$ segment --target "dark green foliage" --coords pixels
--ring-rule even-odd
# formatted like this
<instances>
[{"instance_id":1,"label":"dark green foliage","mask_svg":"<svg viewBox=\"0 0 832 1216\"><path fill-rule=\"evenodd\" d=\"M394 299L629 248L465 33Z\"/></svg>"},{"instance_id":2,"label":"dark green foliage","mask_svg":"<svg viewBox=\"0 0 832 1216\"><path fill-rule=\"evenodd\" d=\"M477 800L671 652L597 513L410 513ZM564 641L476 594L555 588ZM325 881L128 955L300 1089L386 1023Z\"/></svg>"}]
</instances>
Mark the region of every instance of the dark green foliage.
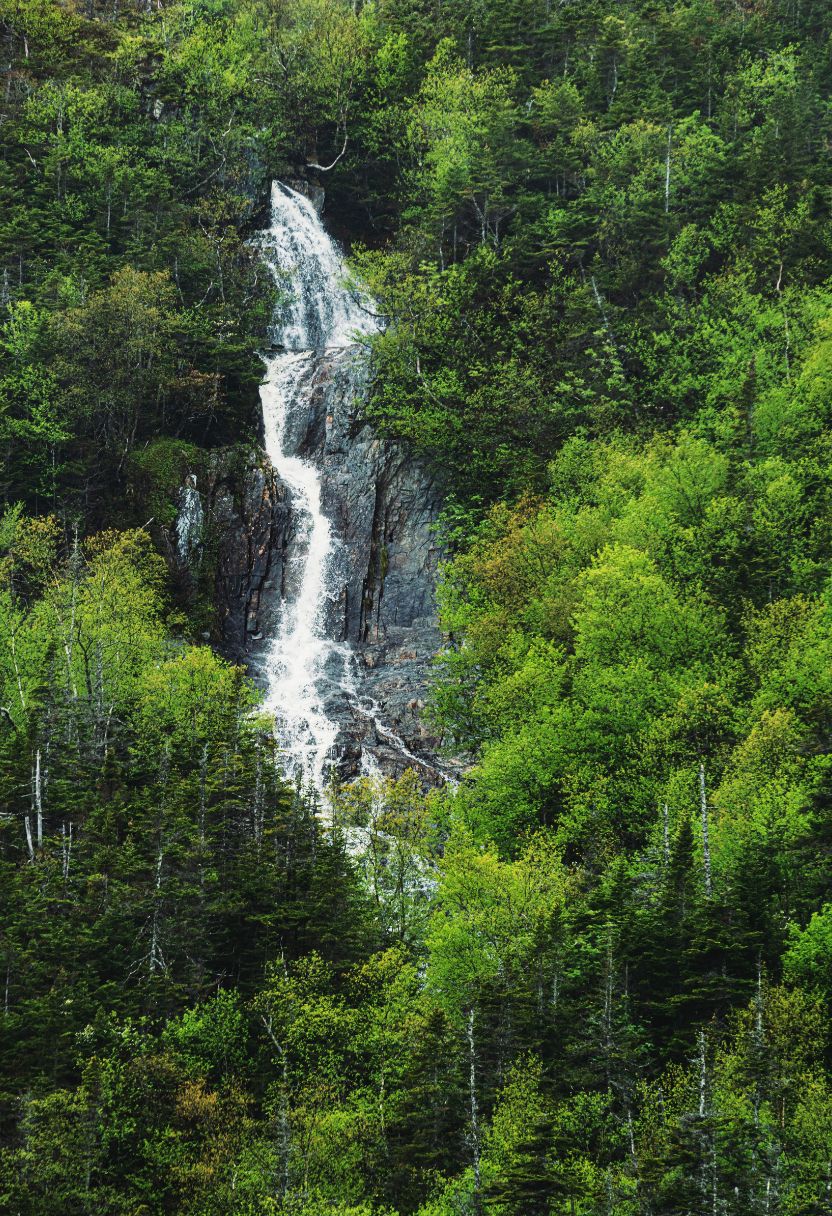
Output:
<instances>
[{"instance_id":1,"label":"dark green foliage","mask_svg":"<svg viewBox=\"0 0 832 1216\"><path fill-rule=\"evenodd\" d=\"M514 1148L514 1158L511 1163L485 1192L484 1203L486 1210L494 1208L510 1216L544 1216L552 1210L552 1203L555 1186L554 1173L548 1163L548 1156L551 1151L551 1128L541 1120Z\"/></svg>"}]
</instances>

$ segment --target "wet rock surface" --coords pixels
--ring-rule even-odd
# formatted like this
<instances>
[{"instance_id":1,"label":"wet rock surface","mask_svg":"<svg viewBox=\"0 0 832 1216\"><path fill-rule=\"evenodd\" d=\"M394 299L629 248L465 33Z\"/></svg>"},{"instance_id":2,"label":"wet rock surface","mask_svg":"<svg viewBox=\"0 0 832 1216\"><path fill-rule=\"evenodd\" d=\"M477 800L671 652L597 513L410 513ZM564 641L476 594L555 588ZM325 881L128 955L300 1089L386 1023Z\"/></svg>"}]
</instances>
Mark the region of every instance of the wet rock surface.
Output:
<instances>
[{"instance_id":1,"label":"wet rock surface","mask_svg":"<svg viewBox=\"0 0 832 1216\"><path fill-rule=\"evenodd\" d=\"M327 709L338 720L337 769L346 778L375 767L391 776L415 766L428 783L441 779L435 761L439 742L423 718L429 664L443 643L436 619L435 588L441 548L433 528L442 502L432 478L399 446L378 437L373 428L361 419L353 350L331 351L318 368L309 398L308 414L293 419L295 450L321 470L322 504L336 534L332 595L328 604L327 634L335 641L349 643L354 653L355 696L333 696ZM203 489L207 527L215 538L216 599L220 649L230 658L248 665L255 679L262 682L269 638L274 634L283 597L293 595L288 580L297 529L289 493L260 449L230 459L217 455L213 475Z\"/></svg>"},{"instance_id":2,"label":"wet rock surface","mask_svg":"<svg viewBox=\"0 0 832 1216\"><path fill-rule=\"evenodd\" d=\"M352 399L356 384L348 369L355 355L347 351L334 354L323 368L311 401L309 425L299 449L321 466L324 507L340 541L339 551L341 598L332 604L330 627L334 637L348 642L357 656L360 692L376 712L347 724L347 735L359 739L385 772L400 772L417 758L432 768L439 743L423 719L424 701L429 665L443 643L436 620L435 585L441 550L434 527L442 503L438 490L426 471L401 447L383 440L360 418L360 403Z\"/></svg>"},{"instance_id":3,"label":"wet rock surface","mask_svg":"<svg viewBox=\"0 0 832 1216\"><path fill-rule=\"evenodd\" d=\"M253 449L244 457L237 452L230 468L220 458L208 488L210 529L215 538L215 599L221 648L227 656L237 662L247 663L260 643L269 608L281 596L291 528L291 510L286 489L278 480L266 456L258 449Z\"/></svg>"}]
</instances>

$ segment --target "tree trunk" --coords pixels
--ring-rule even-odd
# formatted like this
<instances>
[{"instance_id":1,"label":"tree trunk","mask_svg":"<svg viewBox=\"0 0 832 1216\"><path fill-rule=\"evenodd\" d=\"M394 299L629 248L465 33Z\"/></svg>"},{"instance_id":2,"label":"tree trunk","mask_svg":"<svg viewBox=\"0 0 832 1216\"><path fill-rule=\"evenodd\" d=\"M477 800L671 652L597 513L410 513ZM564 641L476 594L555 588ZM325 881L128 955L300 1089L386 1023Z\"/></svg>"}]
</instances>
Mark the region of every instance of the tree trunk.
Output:
<instances>
[{"instance_id":1,"label":"tree trunk","mask_svg":"<svg viewBox=\"0 0 832 1216\"><path fill-rule=\"evenodd\" d=\"M72 823L70 822L67 829L67 824L62 824L61 829L62 843L61 847L62 857L62 874L65 885L69 878L72 843Z\"/></svg>"},{"instance_id":2,"label":"tree trunk","mask_svg":"<svg viewBox=\"0 0 832 1216\"><path fill-rule=\"evenodd\" d=\"M470 1140L472 1153L472 1161L474 1180L474 1198L475 1212L480 1210L481 1171L480 1166L480 1139L476 1082L476 1060L474 1026L474 1012L472 1008L469 1012L466 1027L469 1055Z\"/></svg>"},{"instance_id":3,"label":"tree trunk","mask_svg":"<svg viewBox=\"0 0 832 1216\"><path fill-rule=\"evenodd\" d=\"M665 802L662 807L663 854L665 867L669 864L670 858L669 812L667 803Z\"/></svg>"},{"instance_id":4,"label":"tree trunk","mask_svg":"<svg viewBox=\"0 0 832 1216\"><path fill-rule=\"evenodd\" d=\"M149 972L151 976L166 969L160 942L160 896L162 885L162 871L164 856L162 839L160 835L157 857L154 891L154 903L152 916L151 937L149 956Z\"/></svg>"},{"instance_id":5,"label":"tree trunk","mask_svg":"<svg viewBox=\"0 0 832 1216\"><path fill-rule=\"evenodd\" d=\"M41 754L41 749L36 750L33 772L33 807L36 819L36 838L37 848L41 850L43 843L43 800Z\"/></svg>"},{"instance_id":6,"label":"tree trunk","mask_svg":"<svg viewBox=\"0 0 832 1216\"><path fill-rule=\"evenodd\" d=\"M703 856L704 884L706 896L710 898L712 893L711 854L710 850L708 808L704 761L700 760L698 773L699 779L700 805L702 838Z\"/></svg>"}]
</instances>

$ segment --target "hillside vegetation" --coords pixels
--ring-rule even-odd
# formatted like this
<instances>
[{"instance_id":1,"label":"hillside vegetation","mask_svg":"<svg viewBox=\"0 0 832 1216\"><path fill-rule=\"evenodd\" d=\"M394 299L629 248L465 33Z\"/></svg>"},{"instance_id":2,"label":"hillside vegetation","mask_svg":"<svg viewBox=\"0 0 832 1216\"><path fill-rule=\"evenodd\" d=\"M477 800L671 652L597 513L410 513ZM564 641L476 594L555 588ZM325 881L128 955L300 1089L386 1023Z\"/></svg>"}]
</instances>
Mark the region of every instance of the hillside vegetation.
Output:
<instances>
[{"instance_id":1,"label":"hillside vegetation","mask_svg":"<svg viewBox=\"0 0 832 1216\"><path fill-rule=\"evenodd\" d=\"M164 0L0 0L0 1211L25 1216L819 1216L832 1209L832 13L826 0ZM159 549L183 479L221 450L256 442L261 346L275 289L251 245L274 177L325 186L327 223L346 244L386 323L372 346L367 418L433 470L446 496L441 614L449 645L436 662L429 713L449 752L467 762L460 786L425 794L414 775L334 789L325 819L311 793L288 786L250 680L205 644L210 554L196 602L174 584Z\"/></svg>"}]
</instances>

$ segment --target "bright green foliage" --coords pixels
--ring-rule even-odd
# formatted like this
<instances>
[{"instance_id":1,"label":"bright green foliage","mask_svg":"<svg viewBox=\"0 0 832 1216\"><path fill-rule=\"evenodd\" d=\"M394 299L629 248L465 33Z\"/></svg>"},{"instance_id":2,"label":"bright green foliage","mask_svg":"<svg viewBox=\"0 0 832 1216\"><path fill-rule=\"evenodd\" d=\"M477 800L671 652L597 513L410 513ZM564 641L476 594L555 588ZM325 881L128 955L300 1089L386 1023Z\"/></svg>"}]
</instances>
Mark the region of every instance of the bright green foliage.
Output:
<instances>
[{"instance_id":1,"label":"bright green foliage","mask_svg":"<svg viewBox=\"0 0 832 1216\"><path fill-rule=\"evenodd\" d=\"M378 781L363 779L333 789L330 794L331 815L356 850L358 865L373 899L378 917L390 939L412 948L421 943L430 911L429 895L433 884L433 866L440 833L432 818L438 809L437 799L425 799L419 779L413 770L408 770L401 778Z\"/></svg>"},{"instance_id":2,"label":"bright green foliage","mask_svg":"<svg viewBox=\"0 0 832 1216\"><path fill-rule=\"evenodd\" d=\"M430 957L429 981L453 1020L461 1021L481 991L495 985L518 997L526 983L548 990L550 959L557 946L559 921L563 907L565 880L559 858L550 841L544 836L535 837L518 861L502 863L493 851L477 846L462 827L448 841L440 870L435 910L426 941Z\"/></svg>"},{"instance_id":3,"label":"bright green foliage","mask_svg":"<svg viewBox=\"0 0 832 1216\"><path fill-rule=\"evenodd\" d=\"M528 1213L532 1216L550 1212L555 1188L554 1169L550 1161L552 1120L541 1099L540 1089L541 1069L533 1058L516 1064L497 1104L486 1151L486 1159L495 1175L495 1182L485 1190L487 1208L507 1213Z\"/></svg>"}]
</instances>

